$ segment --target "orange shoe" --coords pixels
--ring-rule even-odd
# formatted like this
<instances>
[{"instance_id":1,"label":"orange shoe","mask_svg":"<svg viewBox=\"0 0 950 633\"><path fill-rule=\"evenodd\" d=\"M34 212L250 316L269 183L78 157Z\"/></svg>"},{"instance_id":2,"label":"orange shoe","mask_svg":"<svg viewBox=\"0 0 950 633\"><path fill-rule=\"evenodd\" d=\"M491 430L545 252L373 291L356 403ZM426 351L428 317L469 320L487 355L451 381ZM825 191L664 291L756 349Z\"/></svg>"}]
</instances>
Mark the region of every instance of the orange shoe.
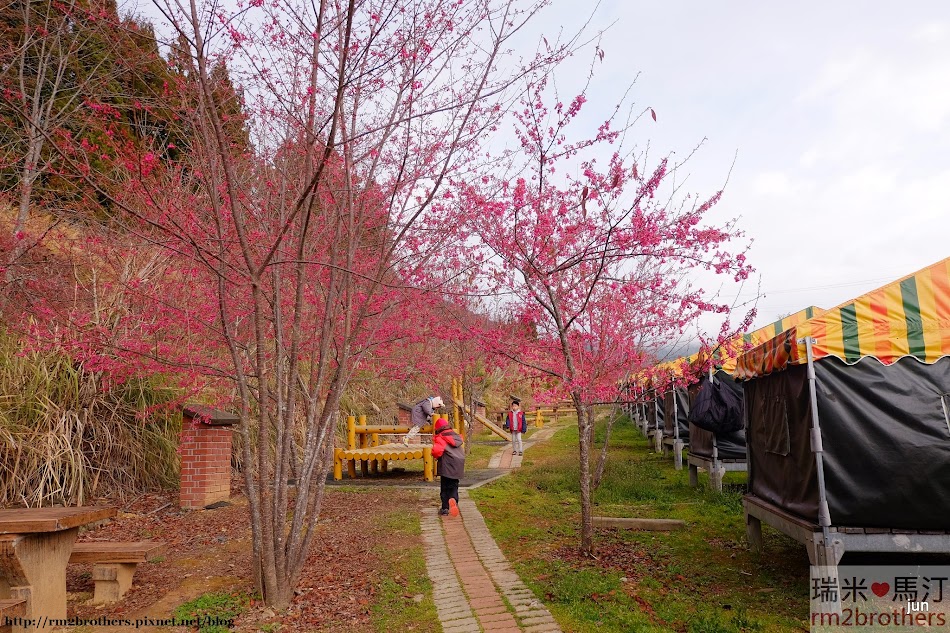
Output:
<instances>
[{"instance_id":1,"label":"orange shoe","mask_svg":"<svg viewBox=\"0 0 950 633\"><path fill-rule=\"evenodd\" d=\"M459 509L455 499L449 499L449 514L454 517L459 516Z\"/></svg>"}]
</instances>

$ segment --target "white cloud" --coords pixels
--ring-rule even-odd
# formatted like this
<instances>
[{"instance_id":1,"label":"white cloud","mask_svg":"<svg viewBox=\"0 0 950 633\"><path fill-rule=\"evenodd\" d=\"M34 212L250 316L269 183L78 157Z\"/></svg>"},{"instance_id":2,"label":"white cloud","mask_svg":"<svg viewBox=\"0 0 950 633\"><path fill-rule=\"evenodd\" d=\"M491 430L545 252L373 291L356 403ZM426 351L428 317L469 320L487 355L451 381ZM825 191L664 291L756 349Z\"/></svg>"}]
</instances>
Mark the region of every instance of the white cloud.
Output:
<instances>
[{"instance_id":1,"label":"white cloud","mask_svg":"<svg viewBox=\"0 0 950 633\"><path fill-rule=\"evenodd\" d=\"M950 28L946 23L940 22L933 22L921 26L914 32L912 37L916 40L928 43L943 43L950 35Z\"/></svg>"},{"instance_id":2,"label":"white cloud","mask_svg":"<svg viewBox=\"0 0 950 633\"><path fill-rule=\"evenodd\" d=\"M752 189L756 194L766 196L782 196L791 194L793 190L792 185L787 174L779 171L771 171L769 172L763 172L755 176L752 186Z\"/></svg>"},{"instance_id":3,"label":"white cloud","mask_svg":"<svg viewBox=\"0 0 950 633\"><path fill-rule=\"evenodd\" d=\"M773 292L760 303L759 325L811 304L830 307L949 255L945 234L950 223L950 4L945 0L921 0L904 12L885 0L838 0L832 3L807 0L791 5L729 1L709 4L607 2L604 7L617 22L606 38L605 74L614 88L641 72L634 95L639 103L656 107L660 120L638 131L658 155L688 149L705 136L710 139L690 166L690 190L713 191L739 151L722 203L712 211L715 218L741 217L740 225L754 241L749 259L762 276L762 288ZM593 91L588 104L613 104ZM571 15L575 4L564 1L563 16Z\"/></svg>"}]
</instances>

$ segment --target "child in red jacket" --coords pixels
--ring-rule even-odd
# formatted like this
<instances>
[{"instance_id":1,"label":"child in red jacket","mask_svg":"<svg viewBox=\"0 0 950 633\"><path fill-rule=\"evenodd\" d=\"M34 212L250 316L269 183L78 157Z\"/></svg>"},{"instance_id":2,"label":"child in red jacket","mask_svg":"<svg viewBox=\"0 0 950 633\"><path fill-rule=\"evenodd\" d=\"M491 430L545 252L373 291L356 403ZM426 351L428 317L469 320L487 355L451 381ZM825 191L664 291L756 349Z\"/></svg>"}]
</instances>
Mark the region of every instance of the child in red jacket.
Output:
<instances>
[{"instance_id":1,"label":"child in red jacket","mask_svg":"<svg viewBox=\"0 0 950 633\"><path fill-rule=\"evenodd\" d=\"M465 455L461 436L453 430L447 420L440 418L435 423L433 437L432 456L438 460L436 473L440 476L441 515L458 516L458 492L459 482L464 472Z\"/></svg>"}]
</instances>

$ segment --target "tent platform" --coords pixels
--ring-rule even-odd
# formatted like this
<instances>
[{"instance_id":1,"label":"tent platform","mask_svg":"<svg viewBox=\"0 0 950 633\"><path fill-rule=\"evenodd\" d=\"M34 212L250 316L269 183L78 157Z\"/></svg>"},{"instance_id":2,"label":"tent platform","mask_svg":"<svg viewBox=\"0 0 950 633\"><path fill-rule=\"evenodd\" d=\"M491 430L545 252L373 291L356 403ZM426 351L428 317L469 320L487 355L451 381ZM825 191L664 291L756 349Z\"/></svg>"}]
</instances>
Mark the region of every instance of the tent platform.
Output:
<instances>
[{"instance_id":1,"label":"tent platform","mask_svg":"<svg viewBox=\"0 0 950 633\"><path fill-rule=\"evenodd\" d=\"M747 536L751 550L761 552L763 548L761 525L762 521L805 545L811 566L837 567L845 552L876 552L881 553L950 554L950 531L911 530L907 529L833 526L828 528L830 543L825 544L822 527L803 518L793 515L778 507L751 494L747 494L742 498L745 511Z\"/></svg>"},{"instance_id":2,"label":"tent platform","mask_svg":"<svg viewBox=\"0 0 950 633\"><path fill-rule=\"evenodd\" d=\"M683 466L683 451L689 448L688 442L673 436L662 435L662 431L658 430L654 432L655 452L661 453L665 456L668 452L672 452L675 468L677 470L682 470Z\"/></svg>"},{"instance_id":3,"label":"tent platform","mask_svg":"<svg viewBox=\"0 0 950 633\"><path fill-rule=\"evenodd\" d=\"M651 438L653 434L656 429L656 424L654 423L650 424L649 420L645 420L638 418L633 421L636 427L644 437Z\"/></svg>"},{"instance_id":4,"label":"tent platform","mask_svg":"<svg viewBox=\"0 0 950 633\"><path fill-rule=\"evenodd\" d=\"M710 486L721 493L723 486L723 475L727 472L747 472L747 463L745 459L719 459L713 457L698 455L688 451L687 458L689 473L689 482L692 487L698 487L698 469L703 468L710 476Z\"/></svg>"}]
</instances>

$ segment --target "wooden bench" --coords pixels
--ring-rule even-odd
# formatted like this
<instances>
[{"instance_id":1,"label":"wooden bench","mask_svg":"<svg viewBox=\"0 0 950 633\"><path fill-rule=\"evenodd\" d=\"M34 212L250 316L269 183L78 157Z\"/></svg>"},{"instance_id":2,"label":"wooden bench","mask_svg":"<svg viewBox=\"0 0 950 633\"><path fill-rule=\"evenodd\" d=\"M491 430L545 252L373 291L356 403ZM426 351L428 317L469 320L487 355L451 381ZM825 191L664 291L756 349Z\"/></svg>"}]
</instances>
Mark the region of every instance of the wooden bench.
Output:
<instances>
[{"instance_id":1,"label":"wooden bench","mask_svg":"<svg viewBox=\"0 0 950 633\"><path fill-rule=\"evenodd\" d=\"M93 563L93 572L92 577L95 583L94 604L110 603L120 600L131 586L133 577L138 564L146 561L166 548L164 543L144 541L145 542L87 542L75 544L69 559L69 563Z\"/></svg>"},{"instance_id":2,"label":"wooden bench","mask_svg":"<svg viewBox=\"0 0 950 633\"><path fill-rule=\"evenodd\" d=\"M21 618L26 616L26 599L22 598L12 598L10 599L4 599L0 600L0 633L9 633L12 629L12 625L6 623L13 618Z\"/></svg>"}]
</instances>

